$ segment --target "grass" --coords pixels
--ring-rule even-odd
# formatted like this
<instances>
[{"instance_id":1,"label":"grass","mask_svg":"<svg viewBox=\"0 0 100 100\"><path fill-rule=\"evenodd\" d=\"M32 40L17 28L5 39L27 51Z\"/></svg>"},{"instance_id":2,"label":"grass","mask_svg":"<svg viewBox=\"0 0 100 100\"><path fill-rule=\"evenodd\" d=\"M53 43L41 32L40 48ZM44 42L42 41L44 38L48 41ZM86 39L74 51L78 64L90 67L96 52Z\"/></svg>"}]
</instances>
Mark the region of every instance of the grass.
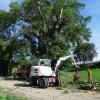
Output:
<instances>
[{"instance_id":1,"label":"grass","mask_svg":"<svg viewBox=\"0 0 100 100\"><path fill-rule=\"evenodd\" d=\"M98 68L94 69L91 69L92 74L93 78L93 80L99 81L100 83L100 69ZM67 77L69 73L69 77L70 76L73 78L74 72L75 74L75 69L69 68L71 69L66 70L61 72L61 74L66 76ZM88 75L86 70L82 70L78 71L80 72L80 80L87 80ZM69 78L68 77L68 79L69 79ZM72 80L72 79L71 79L71 80Z\"/></svg>"},{"instance_id":2,"label":"grass","mask_svg":"<svg viewBox=\"0 0 100 100\"><path fill-rule=\"evenodd\" d=\"M92 74L93 78L93 80L100 81L100 69L91 69ZM84 69L83 71L80 71L80 79L83 80L87 80L87 73Z\"/></svg>"},{"instance_id":3,"label":"grass","mask_svg":"<svg viewBox=\"0 0 100 100\"><path fill-rule=\"evenodd\" d=\"M62 86L60 87L66 90L64 91L68 91L65 93L72 91L72 92L76 91L80 91L79 87L80 89L80 85L81 83L76 84L74 83L73 82L73 76L75 72L75 70L71 68L72 69L68 69L60 72L60 77L62 81ZM97 80L95 81L98 82L95 86L96 88L96 90L97 88L100 93L100 69L91 69L92 75L93 76L93 80ZM81 70L80 73L80 82L84 82L82 83L85 84L90 85L87 83L85 83L85 79L87 81L88 80L87 71L83 70Z\"/></svg>"},{"instance_id":4,"label":"grass","mask_svg":"<svg viewBox=\"0 0 100 100\"><path fill-rule=\"evenodd\" d=\"M4 90L4 89L0 87L0 100L27 100L25 97L19 96L13 93L9 90ZM0 77L0 80L9 80L13 81L13 78L11 77Z\"/></svg>"},{"instance_id":5,"label":"grass","mask_svg":"<svg viewBox=\"0 0 100 100\"><path fill-rule=\"evenodd\" d=\"M5 89L0 88L0 100L28 100L24 98L19 96L16 96L12 93L8 91L3 90Z\"/></svg>"},{"instance_id":6,"label":"grass","mask_svg":"<svg viewBox=\"0 0 100 100\"><path fill-rule=\"evenodd\" d=\"M68 72L65 70L61 72L60 73L60 78L62 82L62 86L60 88L65 90L65 93L78 91L78 85L75 85L73 82L73 73L72 72Z\"/></svg>"}]
</instances>

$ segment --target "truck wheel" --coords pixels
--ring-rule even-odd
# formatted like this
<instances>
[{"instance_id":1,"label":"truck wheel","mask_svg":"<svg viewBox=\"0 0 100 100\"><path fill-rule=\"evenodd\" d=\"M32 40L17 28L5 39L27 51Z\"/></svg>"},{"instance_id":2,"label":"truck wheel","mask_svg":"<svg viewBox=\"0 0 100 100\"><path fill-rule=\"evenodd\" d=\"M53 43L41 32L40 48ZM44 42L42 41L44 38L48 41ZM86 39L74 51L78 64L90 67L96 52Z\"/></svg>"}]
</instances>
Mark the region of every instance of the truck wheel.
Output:
<instances>
[{"instance_id":1,"label":"truck wheel","mask_svg":"<svg viewBox=\"0 0 100 100\"><path fill-rule=\"evenodd\" d=\"M61 80L59 78L55 78L55 81L54 86L61 86Z\"/></svg>"},{"instance_id":2,"label":"truck wheel","mask_svg":"<svg viewBox=\"0 0 100 100\"><path fill-rule=\"evenodd\" d=\"M40 78L38 81L38 84L40 88L47 88L48 86L48 79L44 78Z\"/></svg>"},{"instance_id":3,"label":"truck wheel","mask_svg":"<svg viewBox=\"0 0 100 100\"><path fill-rule=\"evenodd\" d=\"M37 84L37 78L35 78L31 77L30 79L29 77L29 82L30 86L36 86Z\"/></svg>"}]
</instances>

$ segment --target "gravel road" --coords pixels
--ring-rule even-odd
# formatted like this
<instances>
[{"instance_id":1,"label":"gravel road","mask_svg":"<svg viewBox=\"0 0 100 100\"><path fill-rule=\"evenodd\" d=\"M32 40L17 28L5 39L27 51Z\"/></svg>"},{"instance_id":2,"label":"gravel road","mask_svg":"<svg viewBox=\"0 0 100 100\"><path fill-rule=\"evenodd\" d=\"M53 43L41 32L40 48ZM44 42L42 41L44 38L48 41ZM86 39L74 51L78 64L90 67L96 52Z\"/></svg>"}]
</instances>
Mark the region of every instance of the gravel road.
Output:
<instances>
[{"instance_id":1,"label":"gravel road","mask_svg":"<svg viewBox=\"0 0 100 100\"><path fill-rule=\"evenodd\" d=\"M100 95L99 93L89 92L85 91L87 92L82 92L70 93L64 94L64 90L58 90L54 88L51 87L46 89L40 89L36 87L30 87L28 83L27 82L19 81L8 81L0 80L0 87L11 90L11 91L17 95L19 95L24 96L30 100L100 100Z\"/></svg>"}]
</instances>

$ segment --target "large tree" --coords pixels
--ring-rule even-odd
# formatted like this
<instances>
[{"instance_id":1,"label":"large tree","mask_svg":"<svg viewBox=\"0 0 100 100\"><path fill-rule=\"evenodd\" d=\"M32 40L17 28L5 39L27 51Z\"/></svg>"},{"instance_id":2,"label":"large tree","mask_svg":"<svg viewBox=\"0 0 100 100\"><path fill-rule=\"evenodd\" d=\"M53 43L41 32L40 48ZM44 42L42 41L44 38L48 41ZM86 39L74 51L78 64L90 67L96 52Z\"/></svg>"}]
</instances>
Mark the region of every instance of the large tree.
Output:
<instances>
[{"instance_id":1,"label":"large tree","mask_svg":"<svg viewBox=\"0 0 100 100\"><path fill-rule=\"evenodd\" d=\"M22 23L20 24L22 28L22 30L21 31L23 36L31 43L33 51L39 51L37 52L32 52L37 56L43 57L44 55L49 58L52 57L56 56L60 56L66 54L68 49L70 48L70 42L73 46L74 47L81 43L85 41L89 41L90 36L91 38L91 33L89 29L87 27L87 23L90 21L91 17L89 16L85 17L81 15L80 10L84 8L84 4L81 3L76 0L24 0L22 4L20 6L20 11L18 8L19 13L17 14L21 15L18 17L18 21ZM15 7L16 3L11 3L12 6L11 10L12 12Z\"/></svg>"},{"instance_id":2,"label":"large tree","mask_svg":"<svg viewBox=\"0 0 100 100\"><path fill-rule=\"evenodd\" d=\"M32 55L34 55L39 58L39 57L43 58L44 57L51 58L67 55L68 51L71 47L73 47L73 51L79 44L88 42L91 36L91 32L90 31L87 27L88 22L90 22L91 18L90 16L84 16L80 13L81 11L85 6L85 5L81 3L77 0L25 0L20 4L19 4L16 2L11 2L10 4L10 8L9 12L1 11L0 12L0 35L1 35L7 38L5 39L11 41L10 43L12 43L12 36L18 43L19 38L21 38L25 41L27 41L26 46L28 48L30 46ZM17 51L14 53L18 54L17 52L21 51L21 49L18 51L16 48L12 51ZM27 46L27 43L29 44L31 44Z\"/></svg>"}]
</instances>

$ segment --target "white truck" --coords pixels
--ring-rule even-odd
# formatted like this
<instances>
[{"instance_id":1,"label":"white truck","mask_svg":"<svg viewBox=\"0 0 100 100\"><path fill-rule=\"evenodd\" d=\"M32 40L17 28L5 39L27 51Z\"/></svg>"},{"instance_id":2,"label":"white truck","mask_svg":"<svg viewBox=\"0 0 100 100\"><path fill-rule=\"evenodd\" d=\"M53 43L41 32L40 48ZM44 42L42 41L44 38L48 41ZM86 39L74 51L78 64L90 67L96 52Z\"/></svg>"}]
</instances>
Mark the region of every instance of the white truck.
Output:
<instances>
[{"instance_id":1,"label":"white truck","mask_svg":"<svg viewBox=\"0 0 100 100\"><path fill-rule=\"evenodd\" d=\"M51 60L49 59L40 59L36 61L36 65L31 67L31 73L30 71L29 81L30 85L36 85L40 87L41 88L47 88L50 84L56 86L60 86L61 84L61 80L57 76L56 72L57 74L57 70L61 62L62 61L63 61L69 58L73 58L72 59L76 67L78 67L76 64L76 63L72 54L64 57L61 57L59 58L55 67L54 70L52 70L51 65Z\"/></svg>"}]
</instances>

